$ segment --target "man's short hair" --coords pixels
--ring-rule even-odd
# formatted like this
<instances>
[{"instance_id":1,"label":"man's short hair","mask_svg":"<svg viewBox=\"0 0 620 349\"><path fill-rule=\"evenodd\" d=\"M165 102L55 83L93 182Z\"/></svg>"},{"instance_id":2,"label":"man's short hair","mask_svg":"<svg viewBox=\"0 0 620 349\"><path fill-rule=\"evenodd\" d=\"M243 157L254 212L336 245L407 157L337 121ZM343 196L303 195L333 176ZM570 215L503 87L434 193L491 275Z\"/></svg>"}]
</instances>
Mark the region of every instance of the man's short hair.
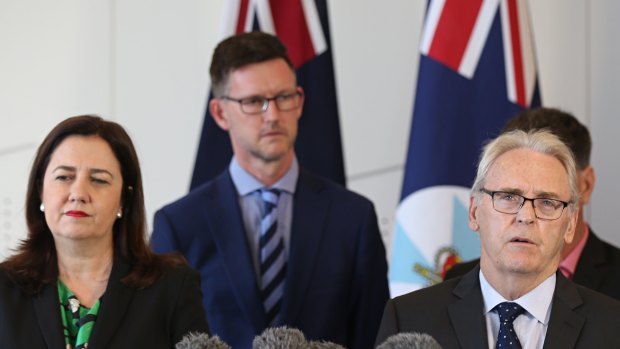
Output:
<instances>
[{"instance_id":1,"label":"man's short hair","mask_svg":"<svg viewBox=\"0 0 620 349\"><path fill-rule=\"evenodd\" d=\"M583 169L589 166L592 143L590 134L587 128L582 124L572 114L558 109L543 107L524 111L514 116L507 122L502 131L505 132L517 129L528 131L538 129L547 129L559 137L569 148L573 153L578 169Z\"/></svg>"},{"instance_id":2,"label":"man's short hair","mask_svg":"<svg viewBox=\"0 0 620 349\"><path fill-rule=\"evenodd\" d=\"M527 132L520 130L514 130L502 134L484 147L479 163L476 178L472 187L472 193L478 200L480 197L480 191L484 187L486 178L491 167L498 158L505 153L511 150L520 149L527 149L536 152L552 156L560 161L564 168L567 174L569 183L571 210L575 210L575 205L579 200L579 192L577 187L575 162L572 154L568 147L555 135L547 130L532 130Z\"/></svg>"},{"instance_id":3,"label":"man's short hair","mask_svg":"<svg viewBox=\"0 0 620 349\"><path fill-rule=\"evenodd\" d=\"M248 64L259 63L278 58L283 59L294 72L294 67L287 53L287 49L283 44L276 36L262 32L249 32L232 36L220 42L215 49L212 58L210 69L210 73L212 89L215 97L222 97L226 92L229 75L233 71Z\"/></svg>"}]
</instances>

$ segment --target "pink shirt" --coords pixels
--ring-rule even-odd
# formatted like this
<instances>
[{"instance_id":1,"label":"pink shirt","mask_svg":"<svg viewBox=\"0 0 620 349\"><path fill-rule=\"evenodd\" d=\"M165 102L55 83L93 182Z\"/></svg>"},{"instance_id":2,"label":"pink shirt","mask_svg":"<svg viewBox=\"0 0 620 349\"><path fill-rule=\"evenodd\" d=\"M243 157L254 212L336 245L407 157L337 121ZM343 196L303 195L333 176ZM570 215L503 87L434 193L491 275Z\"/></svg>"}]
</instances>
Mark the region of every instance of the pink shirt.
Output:
<instances>
[{"instance_id":1,"label":"pink shirt","mask_svg":"<svg viewBox=\"0 0 620 349\"><path fill-rule=\"evenodd\" d=\"M588 238L589 234L589 228L586 224L584 235L581 240L575 247L561 262L559 266L560 270L564 276L571 280L572 280L574 274L581 254L584 248Z\"/></svg>"}]
</instances>

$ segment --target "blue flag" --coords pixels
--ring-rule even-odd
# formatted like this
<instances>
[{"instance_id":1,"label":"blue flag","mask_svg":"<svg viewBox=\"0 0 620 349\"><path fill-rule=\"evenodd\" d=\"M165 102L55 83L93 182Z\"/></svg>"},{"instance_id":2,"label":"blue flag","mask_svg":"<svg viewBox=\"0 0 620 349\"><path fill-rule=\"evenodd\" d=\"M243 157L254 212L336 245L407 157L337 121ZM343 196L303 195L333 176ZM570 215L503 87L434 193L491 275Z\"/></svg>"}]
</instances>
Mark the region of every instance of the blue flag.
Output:
<instances>
[{"instance_id":1,"label":"blue flag","mask_svg":"<svg viewBox=\"0 0 620 349\"><path fill-rule=\"evenodd\" d=\"M441 281L445 270L458 261L477 258L480 250L478 235L468 228L469 189L475 176L477 161L483 145L488 140L497 136L505 121L518 112L540 104L532 38L525 0L486 0L474 1L446 0L439 1L431 0L428 6L420 47L421 54L413 117L400 204L397 210L389 274L391 295L396 296Z\"/></svg>"},{"instance_id":2,"label":"blue flag","mask_svg":"<svg viewBox=\"0 0 620 349\"><path fill-rule=\"evenodd\" d=\"M328 178L345 186L345 180L337 102L326 4L326 0L272 0L268 1L228 0L225 6L225 18L223 38L239 33L256 30L267 32L278 36L287 48L289 56L296 68L298 83L305 90L305 103L301 118L295 148L300 165L314 173ZM227 168L232 155L232 150L228 134L216 125L207 108L191 184L191 189L213 178Z\"/></svg>"}]
</instances>

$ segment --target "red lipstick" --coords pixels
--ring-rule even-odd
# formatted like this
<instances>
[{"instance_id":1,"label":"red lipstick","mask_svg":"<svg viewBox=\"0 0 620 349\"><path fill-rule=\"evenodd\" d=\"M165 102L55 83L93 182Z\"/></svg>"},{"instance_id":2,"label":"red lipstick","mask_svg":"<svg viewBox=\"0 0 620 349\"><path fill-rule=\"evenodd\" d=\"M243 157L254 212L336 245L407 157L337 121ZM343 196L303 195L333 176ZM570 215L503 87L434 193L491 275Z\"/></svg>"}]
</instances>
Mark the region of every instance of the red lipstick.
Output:
<instances>
[{"instance_id":1,"label":"red lipstick","mask_svg":"<svg viewBox=\"0 0 620 349\"><path fill-rule=\"evenodd\" d=\"M65 215L73 217L86 217L90 216L86 213L82 211L76 210L73 210L65 212Z\"/></svg>"}]
</instances>

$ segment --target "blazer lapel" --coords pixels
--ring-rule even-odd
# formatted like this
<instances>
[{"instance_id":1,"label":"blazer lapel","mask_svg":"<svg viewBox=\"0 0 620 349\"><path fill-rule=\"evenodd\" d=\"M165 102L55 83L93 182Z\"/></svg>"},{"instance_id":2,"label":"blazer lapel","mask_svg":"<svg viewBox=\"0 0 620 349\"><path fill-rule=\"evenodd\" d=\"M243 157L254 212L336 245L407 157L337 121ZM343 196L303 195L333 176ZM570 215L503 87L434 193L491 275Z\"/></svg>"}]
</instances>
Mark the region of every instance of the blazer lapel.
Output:
<instances>
[{"instance_id":1,"label":"blazer lapel","mask_svg":"<svg viewBox=\"0 0 620 349\"><path fill-rule=\"evenodd\" d=\"M590 230L590 233L579 260L573 279L574 282L596 290L609 270L609 264L607 260L608 257L603 244L601 240Z\"/></svg>"},{"instance_id":2,"label":"blazer lapel","mask_svg":"<svg viewBox=\"0 0 620 349\"><path fill-rule=\"evenodd\" d=\"M483 312L484 306L478 277L479 273L479 267L476 267L465 275L453 291L454 296L461 299L447 306L450 319L461 348L485 348L488 346L486 325ZM472 321L472 313L475 317Z\"/></svg>"},{"instance_id":3,"label":"blazer lapel","mask_svg":"<svg viewBox=\"0 0 620 349\"><path fill-rule=\"evenodd\" d=\"M210 232L222 259L222 264L226 269L231 286L239 305L259 334L267 325L267 320L264 312L253 264L246 236L241 213L238 202L238 195L227 170L223 175L216 178L212 190L206 193L206 199L204 200L205 210Z\"/></svg>"},{"instance_id":4,"label":"blazer lapel","mask_svg":"<svg viewBox=\"0 0 620 349\"><path fill-rule=\"evenodd\" d=\"M44 286L40 294L33 298L33 306L35 311L37 322L48 348L64 348L65 344L63 334L63 329L60 317L60 307L56 283Z\"/></svg>"},{"instance_id":5,"label":"blazer lapel","mask_svg":"<svg viewBox=\"0 0 620 349\"><path fill-rule=\"evenodd\" d=\"M556 349L574 348L578 339L582 328L585 323L585 318L572 310L583 304L583 300L577 291L574 284L564 278L562 274L557 272L556 287L553 298L552 307L549 324L545 338L544 349Z\"/></svg>"},{"instance_id":6,"label":"blazer lapel","mask_svg":"<svg viewBox=\"0 0 620 349\"><path fill-rule=\"evenodd\" d=\"M282 309L282 323L294 323L309 287L314 268L319 249L325 233L324 224L331 201L321 193L324 185L301 169L294 198L293 214L288 265Z\"/></svg>"},{"instance_id":7,"label":"blazer lapel","mask_svg":"<svg viewBox=\"0 0 620 349\"><path fill-rule=\"evenodd\" d=\"M88 349L99 349L107 348L109 340L114 337L114 334L123 321L123 317L130 305L135 290L121 283L120 279L127 275L130 271L130 265L120 257L115 257L107 288L104 295L101 300L101 304L98 316L89 341Z\"/></svg>"}]
</instances>

